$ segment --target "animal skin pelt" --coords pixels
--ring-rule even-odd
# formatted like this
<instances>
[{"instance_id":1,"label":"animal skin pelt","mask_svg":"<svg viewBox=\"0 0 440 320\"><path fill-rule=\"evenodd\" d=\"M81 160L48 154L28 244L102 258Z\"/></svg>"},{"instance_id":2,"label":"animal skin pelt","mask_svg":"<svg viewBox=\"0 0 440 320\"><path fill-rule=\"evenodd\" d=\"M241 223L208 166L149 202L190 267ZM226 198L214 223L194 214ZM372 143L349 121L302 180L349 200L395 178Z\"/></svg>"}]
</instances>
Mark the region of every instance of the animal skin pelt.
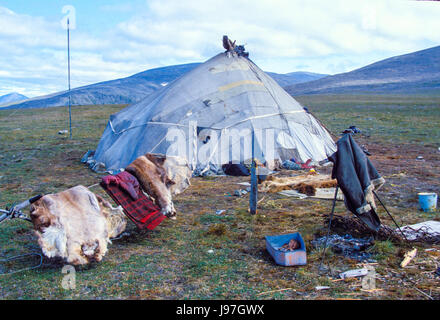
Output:
<instances>
[{"instance_id":1,"label":"animal skin pelt","mask_svg":"<svg viewBox=\"0 0 440 320\"><path fill-rule=\"evenodd\" d=\"M100 196L96 194L96 197L100 206L101 211L106 218L108 231L108 236L110 239L115 238L124 232L126 228L127 223L127 219L126 219L121 206L113 207L110 203Z\"/></svg>"},{"instance_id":2,"label":"animal skin pelt","mask_svg":"<svg viewBox=\"0 0 440 320\"><path fill-rule=\"evenodd\" d=\"M173 182L169 188L171 192L172 196L178 195L187 189L191 185L190 180L192 176L192 172L189 167L188 162L185 158L176 156L167 156L164 162L164 167L166 171L168 179Z\"/></svg>"},{"instance_id":3,"label":"animal skin pelt","mask_svg":"<svg viewBox=\"0 0 440 320\"><path fill-rule=\"evenodd\" d=\"M316 188L331 188L336 187L337 181L333 179L332 180L330 175L317 175L308 174L304 175L300 175L291 177L282 177L280 178L272 176L267 177L267 180L262 183L259 189L260 192L265 192L276 193L283 190L288 190L292 189L309 196L314 196L316 193Z\"/></svg>"},{"instance_id":4,"label":"animal skin pelt","mask_svg":"<svg viewBox=\"0 0 440 320\"><path fill-rule=\"evenodd\" d=\"M145 192L154 200L155 204L160 207L163 214L169 217L175 217L176 213L172 199L170 188L174 183L168 176L164 164L167 156L148 153L139 157L132 162L125 170L135 176L138 180L144 192Z\"/></svg>"},{"instance_id":5,"label":"animal skin pelt","mask_svg":"<svg viewBox=\"0 0 440 320\"><path fill-rule=\"evenodd\" d=\"M38 240L44 254L49 258L58 257L65 259L69 264L76 265L86 264L95 261L101 261L107 250L107 244L110 243L110 238L116 236L125 230L126 221L121 208L113 208L107 201L100 197L98 198L84 186L78 186L55 194L47 194L31 205L30 214Z\"/></svg>"}]
</instances>

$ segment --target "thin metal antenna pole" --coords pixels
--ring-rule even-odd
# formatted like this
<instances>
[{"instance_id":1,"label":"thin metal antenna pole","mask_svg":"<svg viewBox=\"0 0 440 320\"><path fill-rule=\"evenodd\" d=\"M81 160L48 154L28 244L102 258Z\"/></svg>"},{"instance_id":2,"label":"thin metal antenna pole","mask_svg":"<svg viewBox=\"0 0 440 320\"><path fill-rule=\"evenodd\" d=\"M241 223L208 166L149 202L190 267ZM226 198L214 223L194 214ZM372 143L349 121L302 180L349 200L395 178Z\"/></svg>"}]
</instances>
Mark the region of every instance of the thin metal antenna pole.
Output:
<instances>
[{"instance_id":1,"label":"thin metal antenna pole","mask_svg":"<svg viewBox=\"0 0 440 320\"><path fill-rule=\"evenodd\" d=\"M67 21L67 34L68 54L68 98L69 118L69 138L72 139L72 135L71 116L71 92L70 73L70 23L68 18Z\"/></svg>"}]
</instances>

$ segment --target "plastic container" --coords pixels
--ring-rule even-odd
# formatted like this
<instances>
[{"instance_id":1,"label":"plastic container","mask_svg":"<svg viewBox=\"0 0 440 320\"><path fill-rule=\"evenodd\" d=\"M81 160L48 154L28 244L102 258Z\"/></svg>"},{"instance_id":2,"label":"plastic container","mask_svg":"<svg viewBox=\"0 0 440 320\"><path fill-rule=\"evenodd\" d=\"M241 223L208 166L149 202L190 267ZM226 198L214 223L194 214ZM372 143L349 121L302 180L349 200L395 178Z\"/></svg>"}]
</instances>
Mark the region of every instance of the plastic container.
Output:
<instances>
[{"instance_id":1,"label":"plastic container","mask_svg":"<svg viewBox=\"0 0 440 320\"><path fill-rule=\"evenodd\" d=\"M265 237L266 241L266 247L269 253L273 258L277 264L284 266L289 266L306 265L306 250L304 242L300 234L298 233L294 233L290 234L282 235L267 236ZM294 239L299 242L301 248L291 251L282 251L278 249L287 243L292 239Z\"/></svg>"},{"instance_id":2,"label":"plastic container","mask_svg":"<svg viewBox=\"0 0 440 320\"><path fill-rule=\"evenodd\" d=\"M435 193L418 193L419 202L420 206L420 209L426 212L432 212L436 211L437 203L437 194Z\"/></svg>"}]
</instances>

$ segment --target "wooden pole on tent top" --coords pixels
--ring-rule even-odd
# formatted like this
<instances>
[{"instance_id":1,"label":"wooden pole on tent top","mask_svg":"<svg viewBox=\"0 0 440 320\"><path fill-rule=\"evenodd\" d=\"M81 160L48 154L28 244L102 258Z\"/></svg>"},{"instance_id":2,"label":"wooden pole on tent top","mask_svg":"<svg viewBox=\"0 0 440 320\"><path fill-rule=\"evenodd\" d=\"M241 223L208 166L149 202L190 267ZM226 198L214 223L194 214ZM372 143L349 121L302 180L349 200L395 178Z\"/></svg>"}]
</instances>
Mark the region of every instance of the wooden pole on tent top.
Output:
<instances>
[{"instance_id":1,"label":"wooden pole on tent top","mask_svg":"<svg viewBox=\"0 0 440 320\"><path fill-rule=\"evenodd\" d=\"M71 92L70 73L70 23L68 18L67 21L67 39L68 59L68 100L69 120L69 138L72 139L72 135L71 116Z\"/></svg>"}]
</instances>

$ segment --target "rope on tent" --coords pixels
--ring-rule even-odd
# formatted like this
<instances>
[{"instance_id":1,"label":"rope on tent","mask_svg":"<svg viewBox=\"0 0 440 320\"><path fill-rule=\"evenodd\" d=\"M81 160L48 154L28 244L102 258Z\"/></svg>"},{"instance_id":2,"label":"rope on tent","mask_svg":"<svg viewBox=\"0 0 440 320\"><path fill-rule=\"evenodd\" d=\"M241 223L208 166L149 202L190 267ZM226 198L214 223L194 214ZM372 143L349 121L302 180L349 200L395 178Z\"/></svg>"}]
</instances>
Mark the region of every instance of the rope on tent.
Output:
<instances>
[{"instance_id":1,"label":"rope on tent","mask_svg":"<svg viewBox=\"0 0 440 320\"><path fill-rule=\"evenodd\" d=\"M125 129L119 130L121 131L116 132L110 119L109 122L112 131L116 134L120 134L132 129L150 124L166 125L175 126L186 127L190 127L187 125L173 123L161 122L156 122L148 121L148 122L137 125Z\"/></svg>"},{"instance_id":2,"label":"rope on tent","mask_svg":"<svg viewBox=\"0 0 440 320\"><path fill-rule=\"evenodd\" d=\"M209 127L205 127L205 128L215 130L221 130L230 128L247 121L263 118L275 116L281 116L286 114L305 113L307 112L304 110L293 110L295 111L290 111L286 112L269 114L263 115L258 115L246 118L236 122L224 128ZM137 125L127 128L121 130L117 132L114 128L112 123L110 119L109 121L110 127L113 133L116 134L120 134L132 129L133 129L150 124L155 125L162 125L175 126L187 128L190 126L188 125L174 123L160 122L149 121L142 124Z\"/></svg>"},{"instance_id":3,"label":"rope on tent","mask_svg":"<svg viewBox=\"0 0 440 320\"><path fill-rule=\"evenodd\" d=\"M305 112L305 110L294 110L296 111L292 111L279 113L268 114L264 115L254 116L238 121L235 123L224 128L226 129L230 128L236 125L247 121L263 118L275 116L281 116L285 114L306 113ZM211 129L215 129L217 128L213 128ZM219 130L221 129L216 129Z\"/></svg>"}]
</instances>

